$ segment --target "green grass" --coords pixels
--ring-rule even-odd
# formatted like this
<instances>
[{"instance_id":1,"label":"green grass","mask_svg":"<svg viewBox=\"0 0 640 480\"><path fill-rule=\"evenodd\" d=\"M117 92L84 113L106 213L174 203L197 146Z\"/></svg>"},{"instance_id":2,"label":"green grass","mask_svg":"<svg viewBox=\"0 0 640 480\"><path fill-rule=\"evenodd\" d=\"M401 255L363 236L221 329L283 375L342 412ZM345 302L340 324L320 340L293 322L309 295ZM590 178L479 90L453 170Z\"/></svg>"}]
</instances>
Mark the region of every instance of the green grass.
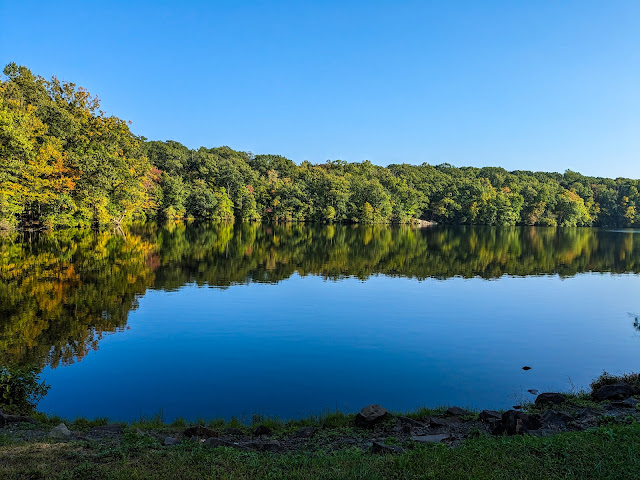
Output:
<instances>
[{"instance_id":1,"label":"green grass","mask_svg":"<svg viewBox=\"0 0 640 480\"><path fill-rule=\"evenodd\" d=\"M157 441L147 436L128 432L120 444L107 448L95 443L14 443L0 438L0 479L132 479L165 478L195 479L208 478L339 479L384 479L417 478L457 479L464 478L487 479L640 479L640 424L634 423L629 425L608 425L584 432L575 432L544 438L530 436L502 437L482 436L467 440L460 447L450 448L442 445L420 446L399 455L375 455L355 449L329 453L304 453L278 454L242 452L226 448L211 449L192 441L175 447L161 447Z\"/></svg>"}]
</instances>

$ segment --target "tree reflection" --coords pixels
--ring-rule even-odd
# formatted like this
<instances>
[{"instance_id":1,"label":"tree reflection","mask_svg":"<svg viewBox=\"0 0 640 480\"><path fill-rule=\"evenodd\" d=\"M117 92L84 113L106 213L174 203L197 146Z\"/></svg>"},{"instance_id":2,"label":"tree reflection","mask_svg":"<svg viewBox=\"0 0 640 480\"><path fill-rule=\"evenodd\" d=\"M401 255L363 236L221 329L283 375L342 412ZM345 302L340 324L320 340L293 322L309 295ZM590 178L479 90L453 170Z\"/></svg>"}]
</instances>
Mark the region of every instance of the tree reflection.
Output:
<instances>
[{"instance_id":1,"label":"tree reflection","mask_svg":"<svg viewBox=\"0 0 640 480\"><path fill-rule=\"evenodd\" d=\"M148 289L174 290L190 283L222 288L254 282L276 283L293 275L319 275L330 281L351 276L364 279L377 274L415 278L479 277L488 279L508 275L516 276L550 274L569 276L582 272L638 272L640 268L640 235L629 232L610 232L587 228L493 227L468 227L417 229L408 227L286 224L266 225L256 223L194 224L173 223L159 226L149 223L133 227L127 232L98 232L87 230L61 230L36 235L14 234L0 239L0 364L23 364L51 365L68 364L84 357L104 335L126 328L128 312L137 307L137 298Z\"/></svg>"}]
</instances>

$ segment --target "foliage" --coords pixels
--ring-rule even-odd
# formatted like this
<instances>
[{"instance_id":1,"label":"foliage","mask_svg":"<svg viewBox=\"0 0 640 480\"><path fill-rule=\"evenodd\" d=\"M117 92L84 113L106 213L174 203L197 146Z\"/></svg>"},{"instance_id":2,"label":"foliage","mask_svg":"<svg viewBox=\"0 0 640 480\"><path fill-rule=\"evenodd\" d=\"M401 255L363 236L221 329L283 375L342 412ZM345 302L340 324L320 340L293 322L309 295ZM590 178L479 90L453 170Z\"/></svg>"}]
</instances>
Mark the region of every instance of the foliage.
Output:
<instances>
[{"instance_id":1,"label":"foliage","mask_svg":"<svg viewBox=\"0 0 640 480\"><path fill-rule=\"evenodd\" d=\"M14 367L0 366L0 409L9 413L28 413L32 411L38 402L47 392L49 388L45 383L40 381L40 370L30 366L18 367Z\"/></svg>"},{"instance_id":2,"label":"foliage","mask_svg":"<svg viewBox=\"0 0 640 480\"><path fill-rule=\"evenodd\" d=\"M369 162L349 163L338 160L316 165L306 161L299 165L280 155L254 155L226 147L190 149L175 141L148 141L131 133L127 123L100 110L98 99L76 84L34 76L26 67L10 64L4 69L5 80L0 81L0 229L21 226L75 226L115 224L138 218L233 220L301 221L324 223L408 223L419 219L451 224L510 226L514 225L640 227L640 184L638 180L585 177L568 169L564 174L486 168L399 164L380 167Z\"/></svg>"}]
</instances>

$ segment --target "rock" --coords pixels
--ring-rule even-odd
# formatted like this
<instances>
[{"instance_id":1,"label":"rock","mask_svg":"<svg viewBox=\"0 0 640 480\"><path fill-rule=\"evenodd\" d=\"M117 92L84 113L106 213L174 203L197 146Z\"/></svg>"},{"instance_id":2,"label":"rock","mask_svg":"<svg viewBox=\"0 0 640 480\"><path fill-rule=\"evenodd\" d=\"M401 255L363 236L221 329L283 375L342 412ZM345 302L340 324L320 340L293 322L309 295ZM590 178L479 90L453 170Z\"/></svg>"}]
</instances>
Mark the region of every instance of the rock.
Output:
<instances>
[{"instance_id":1,"label":"rock","mask_svg":"<svg viewBox=\"0 0 640 480\"><path fill-rule=\"evenodd\" d=\"M494 434L506 433L508 435L524 434L542 427L542 424L537 416L513 410L510 410L503 413L500 424L494 429Z\"/></svg>"},{"instance_id":2,"label":"rock","mask_svg":"<svg viewBox=\"0 0 640 480\"><path fill-rule=\"evenodd\" d=\"M429 425L433 427L454 428L460 425L461 421L455 417L446 419L437 417L431 417L429 420Z\"/></svg>"},{"instance_id":3,"label":"rock","mask_svg":"<svg viewBox=\"0 0 640 480\"><path fill-rule=\"evenodd\" d=\"M213 447L217 447L224 446L233 447L235 443L220 438L214 437L208 437L203 443L208 446Z\"/></svg>"},{"instance_id":4,"label":"rock","mask_svg":"<svg viewBox=\"0 0 640 480\"><path fill-rule=\"evenodd\" d=\"M567 401L565 395L558 393L554 393L548 392L539 394L535 400L536 408L547 404L559 405Z\"/></svg>"},{"instance_id":5,"label":"rock","mask_svg":"<svg viewBox=\"0 0 640 480\"><path fill-rule=\"evenodd\" d=\"M495 423L501 421L502 416L499 412L491 410L483 410L479 415L478 417L480 421L487 423Z\"/></svg>"},{"instance_id":6,"label":"rock","mask_svg":"<svg viewBox=\"0 0 640 480\"><path fill-rule=\"evenodd\" d=\"M541 415L540 420L544 425L551 425L563 427L569 422L574 420L572 416L562 412L558 412L554 410L547 410Z\"/></svg>"},{"instance_id":7,"label":"rock","mask_svg":"<svg viewBox=\"0 0 640 480\"><path fill-rule=\"evenodd\" d=\"M402 416L398 416L398 421L403 424L409 425L417 427L422 427L423 429L426 425L423 423L417 420L408 417Z\"/></svg>"},{"instance_id":8,"label":"rock","mask_svg":"<svg viewBox=\"0 0 640 480\"><path fill-rule=\"evenodd\" d=\"M179 444L180 442L177 438L168 436L170 437L165 437L163 444L165 446L173 446Z\"/></svg>"},{"instance_id":9,"label":"rock","mask_svg":"<svg viewBox=\"0 0 640 480\"><path fill-rule=\"evenodd\" d=\"M269 427L262 425L260 425L254 429L253 433L257 436L267 435L271 435L272 431Z\"/></svg>"},{"instance_id":10,"label":"rock","mask_svg":"<svg viewBox=\"0 0 640 480\"><path fill-rule=\"evenodd\" d=\"M625 400L633 395L635 392L634 388L629 385L625 383L616 383L618 384L605 385L596 390L592 395L595 399L599 401L612 400Z\"/></svg>"},{"instance_id":11,"label":"rock","mask_svg":"<svg viewBox=\"0 0 640 480\"><path fill-rule=\"evenodd\" d=\"M374 441L373 441L370 449L371 453L378 454L394 454L403 453L404 449L399 446L388 445Z\"/></svg>"},{"instance_id":12,"label":"rock","mask_svg":"<svg viewBox=\"0 0 640 480\"><path fill-rule=\"evenodd\" d=\"M316 433L318 428L314 427L302 427L292 436L295 438L309 438L313 437Z\"/></svg>"},{"instance_id":13,"label":"rock","mask_svg":"<svg viewBox=\"0 0 640 480\"><path fill-rule=\"evenodd\" d=\"M446 413L449 415L454 416L464 416L469 414L469 411L466 410L456 406L447 409Z\"/></svg>"},{"instance_id":14,"label":"rock","mask_svg":"<svg viewBox=\"0 0 640 480\"><path fill-rule=\"evenodd\" d=\"M38 423L32 418L27 416L19 415L12 415L6 414L0 409L0 428L10 423L18 423L25 422L33 424Z\"/></svg>"},{"instance_id":15,"label":"rock","mask_svg":"<svg viewBox=\"0 0 640 480\"><path fill-rule=\"evenodd\" d=\"M522 370L527 371L532 369L532 367L528 366L524 366L523 365Z\"/></svg>"},{"instance_id":16,"label":"rock","mask_svg":"<svg viewBox=\"0 0 640 480\"><path fill-rule=\"evenodd\" d=\"M451 437L447 434L438 434L436 435L426 435L412 436L411 439L416 442L425 444L430 443L439 443Z\"/></svg>"},{"instance_id":17,"label":"rock","mask_svg":"<svg viewBox=\"0 0 640 480\"><path fill-rule=\"evenodd\" d=\"M213 430L203 426L197 425L198 426L189 427L183 432L186 437L197 437L207 439L205 438L218 437L218 433Z\"/></svg>"},{"instance_id":18,"label":"rock","mask_svg":"<svg viewBox=\"0 0 640 480\"><path fill-rule=\"evenodd\" d=\"M362 427L370 427L387 417L388 413L384 408L379 405L375 404L367 406L361 409L360 413L357 414L355 421L356 425Z\"/></svg>"},{"instance_id":19,"label":"rock","mask_svg":"<svg viewBox=\"0 0 640 480\"><path fill-rule=\"evenodd\" d=\"M271 452L276 452L282 450L282 446L278 441L271 439L264 440L260 439L261 440L255 440L247 444L248 447L258 451Z\"/></svg>"},{"instance_id":20,"label":"rock","mask_svg":"<svg viewBox=\"0 0 640 480\"><path fill-rule=\"evenodd\" d=\"M71 433L67 427L63 422L56 427L53 428L50 433L50 436L54 438L61 439L66 439L70 438L71 434Z\"/></svg>"}]
</instances>

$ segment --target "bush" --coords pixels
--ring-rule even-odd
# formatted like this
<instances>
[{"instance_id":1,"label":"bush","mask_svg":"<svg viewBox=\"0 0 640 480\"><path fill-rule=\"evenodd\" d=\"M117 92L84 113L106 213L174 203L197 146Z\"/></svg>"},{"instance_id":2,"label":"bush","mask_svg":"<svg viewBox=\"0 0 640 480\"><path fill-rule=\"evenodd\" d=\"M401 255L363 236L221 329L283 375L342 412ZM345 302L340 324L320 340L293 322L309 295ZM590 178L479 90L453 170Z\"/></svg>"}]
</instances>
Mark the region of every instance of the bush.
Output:
<instances>
[{"instance_id":1,"label":"bush","mask_svg":"<svg viewBox=\"0 0 640 480\"><path fill-rule=\"evenodd\" d=\"M594 392L604 385L610 385L618 383L626 383L635 388L640 390L640 374L636 373L631 373L619 375L614 375L607 373L605 370L598 378L591 383L591 388Z\"/></svg>"},{"instance_id":2,"label":"bush","mask_svg":"<svg viewBox=\"0 0 640 480\"><path fill-rule=\"evenodd\" d=\"M30 367L22 367L10 368L6 366L0 366L0 409L8 413L17 414L23 414L32 412L38 402L47 392L49 388L44 382L40 380L40 370Z\"/></svg>"}]
</instances>

